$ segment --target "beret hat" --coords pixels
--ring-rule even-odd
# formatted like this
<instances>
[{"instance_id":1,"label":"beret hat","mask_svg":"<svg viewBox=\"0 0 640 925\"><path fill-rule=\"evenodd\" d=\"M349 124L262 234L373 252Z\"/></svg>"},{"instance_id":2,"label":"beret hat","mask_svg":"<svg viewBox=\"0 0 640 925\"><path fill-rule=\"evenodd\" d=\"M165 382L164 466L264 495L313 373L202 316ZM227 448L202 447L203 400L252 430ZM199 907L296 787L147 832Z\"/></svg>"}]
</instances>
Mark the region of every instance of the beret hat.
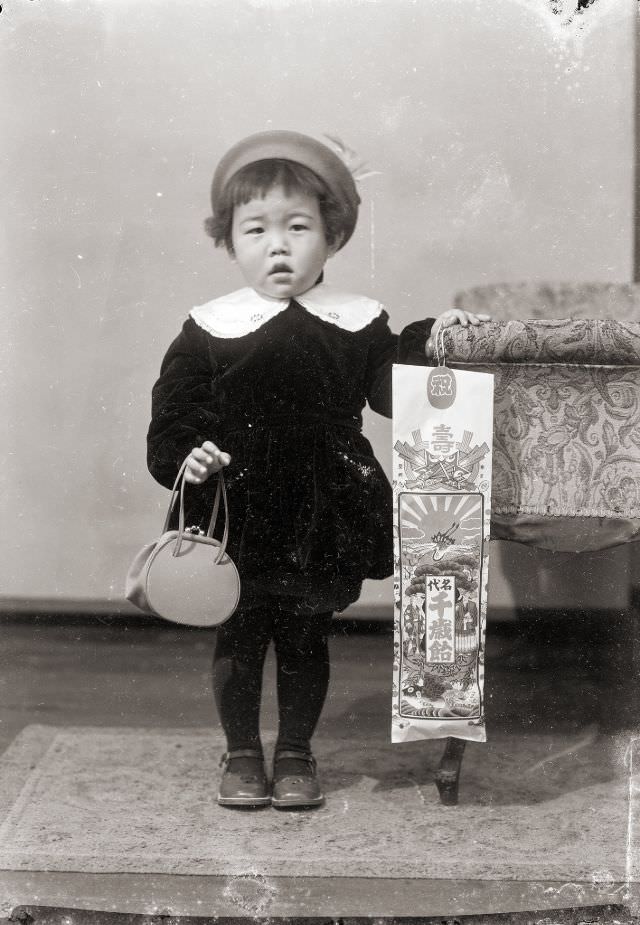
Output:
<instances>
[{"instance_id":1,"label":"beret hat","mask_svg":"<svg viewBox=\"0 0 640 925\"><path fill-rule=\"evenodd\" d=\"M345 208L345 220L342 230L343 236L340 247L346 243L354 231L357 220L360 199L352 173L340 157L327 146L304 134L290 131L275 130L257 133L243 139L230 148L221 159L214 173L211 191L211 200L214 216L219 210L222 195L230 179L240 170L250 164L264 159L283 159L302 164L317 174L326 184L335 197Z\"/></svg>"}]
</instances>

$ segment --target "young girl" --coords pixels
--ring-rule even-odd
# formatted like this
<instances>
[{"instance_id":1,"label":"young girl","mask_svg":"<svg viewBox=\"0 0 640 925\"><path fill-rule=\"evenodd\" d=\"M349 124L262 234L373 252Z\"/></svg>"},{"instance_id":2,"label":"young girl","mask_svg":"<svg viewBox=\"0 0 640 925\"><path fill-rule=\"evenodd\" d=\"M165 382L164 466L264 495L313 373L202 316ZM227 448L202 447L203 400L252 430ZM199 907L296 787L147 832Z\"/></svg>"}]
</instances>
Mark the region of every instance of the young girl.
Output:
<instances>
[{"instance_id":1,"label":"young girl","mask_svg":"<svg viewBox=\"0 0 640 925\"><path fill-rule=\"evenodd\" d=\"M331 289L322 279L326 261L345 245L354 231L360 201L353 177L344 162L326 146L309 137L285 131L261 133L242 140L225 155L215 171L211 194L213 214L205 226L217 245L224 245L239 269L247 287L193 309L165 357L153 393L148 445L148 469L161 484L171 487L182 462L188 456L185 479L196 488L185 493L188 523L206 525L216 479L207 479L224 467L230 510L229 552L241 575L242 597L236 614L217 631L213 671L214 694L227 741L218 801L223 806L311 807L324 802L309 744L326 696L329 678L328 636L334 611L341 611L358 598L364 578L382 579L393 573L391 488L361 429L364 403L385 416L391 416L390 367L397 357L398 338L389 330L387 313L376 300ZM262 674L267 649L272 639L276 650L279 721L271 789L265 769L259 727ZM478 317L452 311L437 323L478 322ZM422 349L432 326L429 321L420 330Z\"/></svg>"}]
</instances>

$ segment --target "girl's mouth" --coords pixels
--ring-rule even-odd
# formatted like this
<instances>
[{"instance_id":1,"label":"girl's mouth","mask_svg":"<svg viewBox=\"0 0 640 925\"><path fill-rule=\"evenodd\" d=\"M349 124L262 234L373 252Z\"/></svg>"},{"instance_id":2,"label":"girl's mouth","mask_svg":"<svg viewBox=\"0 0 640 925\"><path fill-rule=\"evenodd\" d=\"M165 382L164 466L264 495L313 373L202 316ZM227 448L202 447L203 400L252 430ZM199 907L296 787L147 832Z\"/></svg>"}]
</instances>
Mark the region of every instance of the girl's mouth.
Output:
<instances>
[{"instance_id":1,"label":"girl's mouth","mask_svg":"<svg viewBox=\"0 0 640 925\"><path fill-rule=\"evenodd\" d=\"M293 271L288 265L284 264L277 264L269 271L269 275L284 274L291 274Z\"/></svg>"}]
</instances>

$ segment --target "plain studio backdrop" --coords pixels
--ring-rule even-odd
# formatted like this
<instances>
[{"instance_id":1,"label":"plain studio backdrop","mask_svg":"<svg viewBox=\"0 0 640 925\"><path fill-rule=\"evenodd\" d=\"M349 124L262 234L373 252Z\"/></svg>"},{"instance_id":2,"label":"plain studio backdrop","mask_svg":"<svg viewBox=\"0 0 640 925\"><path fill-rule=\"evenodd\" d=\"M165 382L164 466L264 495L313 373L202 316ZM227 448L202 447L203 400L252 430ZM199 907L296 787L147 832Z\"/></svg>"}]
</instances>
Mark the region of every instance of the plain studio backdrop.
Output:
<instances>
[{"instance_id":1,"label":"plain studio backdrop","mask_svg":"<svg viewBox=\"0 0 640 925\"><path fill-rule=\"evenodd\" d=\"M597 0L579 13L561 0L323 0L286 2L248 0L190 0L185 5L156 0L5 0L1 14L5 255L0 359L3 432L1 565L1 595L6 607L19 600L121 605L124 573L136 548L159 532L168 495L145 471L145 441L152 387L163 355L191 307L243 285L235 268L202 232L213 168L227 147L245 135L272 127L339 137L377 173L361 183L362 210L355 238L327 267L328 283L378 298L388 306L393 329L448 308L456 291L475 284L522 280L630 281L632 273L633 190L634 0ZM492 595L509 604L508 584L501 580L520 554L536 572L536 553L508 553L492 544ZM365 429L388 472L391 458L391 423L367 412ZM367 584L362 602L391 608L391 583ZM606 553L608 576L625 559Z\"/></svg>"}]
</instances>

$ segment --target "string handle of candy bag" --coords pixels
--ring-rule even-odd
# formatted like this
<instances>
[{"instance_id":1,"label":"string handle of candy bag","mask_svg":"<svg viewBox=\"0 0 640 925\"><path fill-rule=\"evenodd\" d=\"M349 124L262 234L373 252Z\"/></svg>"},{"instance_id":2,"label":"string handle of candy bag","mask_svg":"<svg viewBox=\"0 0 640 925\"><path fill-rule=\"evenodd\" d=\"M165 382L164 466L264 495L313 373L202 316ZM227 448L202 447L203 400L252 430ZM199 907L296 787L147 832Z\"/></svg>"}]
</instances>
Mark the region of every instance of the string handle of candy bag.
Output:
<instances>
[{"instance_id":1,"label":"string handle of candy bag","mask_svg":"<svg viewBox=\"0 0 640 925\"><path fill-rule=\"evenodd\" d=\"M437 329L434 345L435 357L437 366L446 366L446 356L444 340L444 328L441 324Z\"/></svg>"},{"instance_id":2,"label":"string handle of candy bag","mask_svg":"<svg viewBox=\"0 0 640 925\"><path fill-rule=\"evenodd\" d=\"M425 347L425 353L428 359L436 359L436 366L446 366L446 355L444 341L444 329L441 324L436 330L435 337L432 333L427 340Z\"/></svg>"}]
</instances>

